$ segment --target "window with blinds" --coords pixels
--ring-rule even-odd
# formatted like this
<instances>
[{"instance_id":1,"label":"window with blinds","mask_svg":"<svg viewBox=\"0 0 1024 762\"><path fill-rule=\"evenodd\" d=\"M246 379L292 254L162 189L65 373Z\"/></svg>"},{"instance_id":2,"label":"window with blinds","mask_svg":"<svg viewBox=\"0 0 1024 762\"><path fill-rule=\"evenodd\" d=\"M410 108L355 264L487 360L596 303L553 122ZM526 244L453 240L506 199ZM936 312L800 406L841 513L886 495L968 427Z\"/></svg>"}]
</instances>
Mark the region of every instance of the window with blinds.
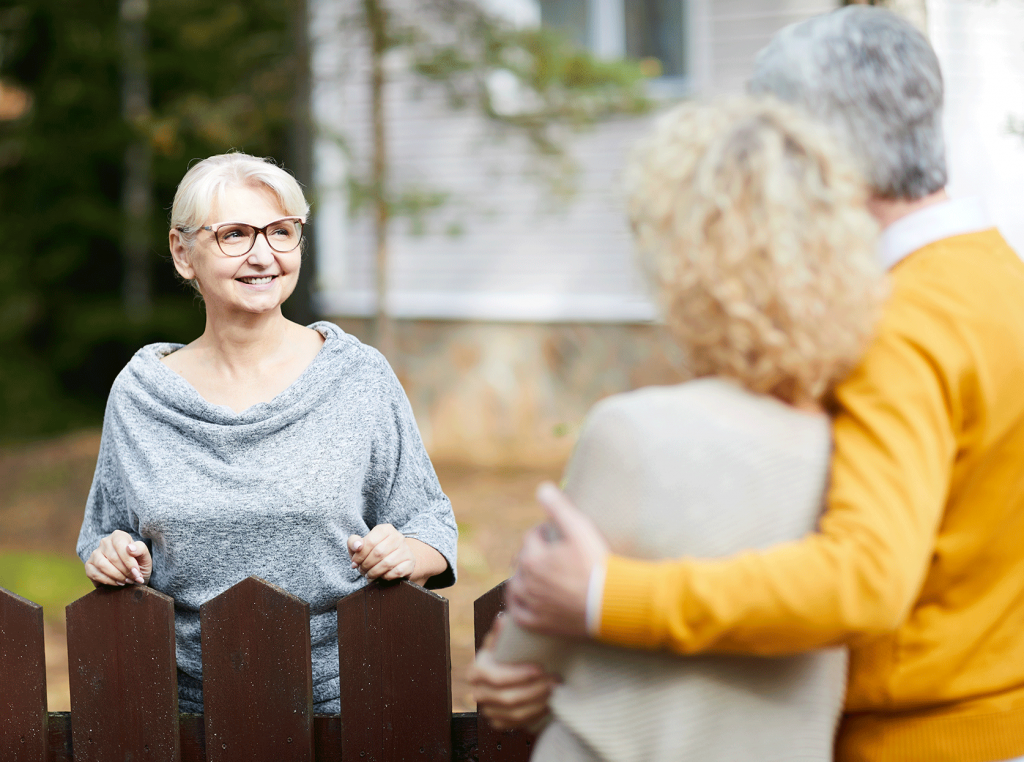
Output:
<instances>
[{"instance_id":1,"label":"window with blinds","mask_svg":"<svg viewBox=\"0 0 1024 762\"><path fill-rule=\"evenodd\" d=\"M561 31L578 44L603 57L628 57L640 60L650 78L678 80L689 76L686 0L539 0L541 24Z\"/></svg>"}]
</instances>

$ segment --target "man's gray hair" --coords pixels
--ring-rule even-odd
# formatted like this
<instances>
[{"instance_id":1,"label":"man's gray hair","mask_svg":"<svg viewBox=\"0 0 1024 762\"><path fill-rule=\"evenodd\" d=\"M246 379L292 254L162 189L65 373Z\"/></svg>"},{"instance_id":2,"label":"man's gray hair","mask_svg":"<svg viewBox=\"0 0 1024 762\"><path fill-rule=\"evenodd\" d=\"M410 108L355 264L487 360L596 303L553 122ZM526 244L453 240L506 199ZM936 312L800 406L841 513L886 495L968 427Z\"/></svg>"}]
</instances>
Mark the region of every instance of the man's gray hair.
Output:
<instances>
[{"instance_id":1,"label":"man's gray hair","mask_svg":"<svg viewBox=\"0 0 1024 762\"><path fill-rule=\"evenodd\" d=\"M873 193L880 198L914 200L942 189L947 181L942 122L943 83L938 60L928 41L912 24L887 10L855 4L790 26L779 32L756 58L749 89L752 94L771 94L785 101L799 105L833 128L859 161Z\"/></svg>"}]
</instances>

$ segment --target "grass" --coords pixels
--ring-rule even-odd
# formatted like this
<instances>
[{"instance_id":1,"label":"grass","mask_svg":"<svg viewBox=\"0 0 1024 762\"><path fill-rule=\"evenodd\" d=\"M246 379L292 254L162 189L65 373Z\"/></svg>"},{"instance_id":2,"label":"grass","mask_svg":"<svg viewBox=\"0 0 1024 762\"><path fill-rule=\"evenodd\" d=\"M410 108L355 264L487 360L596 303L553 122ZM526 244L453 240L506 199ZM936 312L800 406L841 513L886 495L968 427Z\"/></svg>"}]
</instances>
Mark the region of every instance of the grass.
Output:
<instances>
[{"instance_id":1,"label":"grass","mask_svg":"<svg viewBox=\"0 0 1024 762\"><path fill-rule=\"evenodd\" d=\"M65 556L41 552L0 552L0 586L43 607L45 616L51 620L61 620L66 606L94 589L92 584L85 576L82 563L76 559L71 559Z\"/></svg>"}]
</instances>

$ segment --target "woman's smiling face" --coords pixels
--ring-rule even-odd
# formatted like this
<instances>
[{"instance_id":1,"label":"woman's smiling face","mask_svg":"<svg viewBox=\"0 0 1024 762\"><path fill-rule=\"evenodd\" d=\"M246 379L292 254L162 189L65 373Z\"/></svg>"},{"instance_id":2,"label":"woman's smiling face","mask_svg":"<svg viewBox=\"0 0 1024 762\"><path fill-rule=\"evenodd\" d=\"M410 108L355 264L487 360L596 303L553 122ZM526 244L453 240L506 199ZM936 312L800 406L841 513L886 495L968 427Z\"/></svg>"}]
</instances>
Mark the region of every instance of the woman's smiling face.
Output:
<instances>
[{"instance_id":1,"label":"woman's smiling face","mask_svg":"<svg viewBox=\"0 0 1024 762\"><path fill-rule=\"evenodd\" d=\"M301 261L301 245L285 254L272 249L264 235L257 235L251 250L245 255L234 257L226 256L218 246L214 232L201 229L185 269L191 272L180 271L184 277L196 280L209 312L236 312L263 313L278 309L295 289ZM225 188L220 199L213 204L209 218L202 224L215 228L225 222L240 222L259 228L288 216L271 190L259 187L238 186Z\"/></svg>"}]
</instances>

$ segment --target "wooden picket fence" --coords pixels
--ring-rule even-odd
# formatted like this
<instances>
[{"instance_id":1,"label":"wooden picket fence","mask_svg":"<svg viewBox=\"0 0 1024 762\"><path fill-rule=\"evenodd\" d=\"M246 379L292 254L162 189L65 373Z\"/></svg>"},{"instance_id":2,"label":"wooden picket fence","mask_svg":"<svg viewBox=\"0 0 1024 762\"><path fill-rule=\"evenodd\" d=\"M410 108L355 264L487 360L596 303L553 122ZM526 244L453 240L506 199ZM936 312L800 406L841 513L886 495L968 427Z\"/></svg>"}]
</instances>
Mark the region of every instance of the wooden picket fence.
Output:
<instances>
[{"instance_id":1,"label":"wooden picket fence","mask_svg":"<svg viewBox=\"0 0 1024 762\"><path fill-rule=\"evenodd\" d=\"M269 583L251 576L200 607L205 714L179 714L177 698L173 599L147 587L99 588L66 607L72 712L47 712L42 607L0 588L0 760L22 762L284 762L389 762L403 760L509 762L529 759L532 737L522 732L497 732L474 713L451 713L451 666L447 599L407 582L372 584L337 602L341 684L341 713L337 716L313 715L308 603ZM477 599L474 611L477 649L503 603L503 584Z\"/></svg>"}]
</instances>

